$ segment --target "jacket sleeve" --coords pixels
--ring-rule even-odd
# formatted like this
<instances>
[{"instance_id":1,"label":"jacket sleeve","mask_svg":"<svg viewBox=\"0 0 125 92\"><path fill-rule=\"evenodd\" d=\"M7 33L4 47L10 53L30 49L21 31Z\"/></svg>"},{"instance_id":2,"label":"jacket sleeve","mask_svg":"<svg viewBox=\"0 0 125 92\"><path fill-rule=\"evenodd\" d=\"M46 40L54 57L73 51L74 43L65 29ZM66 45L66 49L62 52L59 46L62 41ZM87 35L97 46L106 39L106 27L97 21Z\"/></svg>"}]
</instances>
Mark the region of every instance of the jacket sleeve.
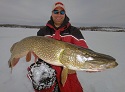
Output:
<instances>
[{"instance_id":1,"label":"jacket sleeve","mask_svg":"<svg viewBox=\"0 0 125 92\"><path fill-rule=\"evenodd\" d=\"M37 32L37 36L44 36L45 34L45 27L44 27L40 28L41 29Z\"/></svg>"},{"instance_id":2,"label":"jacket sleeve","mask_svg":"<svg viewBox=\"0 0 125 92\"><path fill-rule=\"evenodd\" d=\"M88 48L87 44L82 34L78 28L74 27L72 33L73 37L72 38L72 43L79 46L86 48Z\"/></svg>"}]
</instances>

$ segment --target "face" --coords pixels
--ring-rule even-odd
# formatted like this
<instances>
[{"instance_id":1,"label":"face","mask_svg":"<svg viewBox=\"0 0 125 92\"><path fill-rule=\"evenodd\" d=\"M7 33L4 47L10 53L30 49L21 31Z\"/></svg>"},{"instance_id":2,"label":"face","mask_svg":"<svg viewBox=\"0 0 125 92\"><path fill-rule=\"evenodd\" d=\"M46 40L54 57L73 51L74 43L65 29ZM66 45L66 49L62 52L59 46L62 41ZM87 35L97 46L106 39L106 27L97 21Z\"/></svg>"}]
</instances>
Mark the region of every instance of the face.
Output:
<instances>
[{"instance_id":1,"label":"face","mask_svg":"<svg viewBox=\"0 0 125 92\"><path fill-rule=\"evenodd\" d=\"M63 23L65 16L65 11L61 8L60 7L56 8L53 12L52 10L52 16L54 23L55 26L58 27Z\"/></svg>"}]
</instances>

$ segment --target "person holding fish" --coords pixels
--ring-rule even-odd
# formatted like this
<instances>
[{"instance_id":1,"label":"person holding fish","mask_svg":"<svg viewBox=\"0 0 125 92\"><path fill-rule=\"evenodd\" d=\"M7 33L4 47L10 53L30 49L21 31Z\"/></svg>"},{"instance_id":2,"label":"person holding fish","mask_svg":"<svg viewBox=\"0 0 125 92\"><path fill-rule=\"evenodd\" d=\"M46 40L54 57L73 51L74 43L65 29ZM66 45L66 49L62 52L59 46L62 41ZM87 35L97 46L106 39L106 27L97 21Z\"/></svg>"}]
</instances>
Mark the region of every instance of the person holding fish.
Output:
<instances>
[{"instance_id":1,"label":"person holding fish","mask_svg":"<svg viewBox=\"0 0 125 92\"><path fill-rule=\"evenodd\" d=\"M61 74L63 71L61 66L57 66L49 64L44 61L40 59L37 59L39 60L35 63L31 64L30 68L29 66L28 69L28 78L32 81L33 87L35 90L35 92L83 92L83 89L77 77L76 71L72 70L69 69L68 72L66 82L65 80L62 84L61 76L62 78ZM52 14L49 21L47 22L46 26L42 28L37 32L37 36L43 36L52 38L58 40L66 42L77 45L78 46L85 47L83 48L88 48L88 47L84 38L79 29L75 27L70 24L68 16L66 14L66 10L64 4L61 2L56 2L53 6L52 10Z\"/></svg>"}]
</instances>

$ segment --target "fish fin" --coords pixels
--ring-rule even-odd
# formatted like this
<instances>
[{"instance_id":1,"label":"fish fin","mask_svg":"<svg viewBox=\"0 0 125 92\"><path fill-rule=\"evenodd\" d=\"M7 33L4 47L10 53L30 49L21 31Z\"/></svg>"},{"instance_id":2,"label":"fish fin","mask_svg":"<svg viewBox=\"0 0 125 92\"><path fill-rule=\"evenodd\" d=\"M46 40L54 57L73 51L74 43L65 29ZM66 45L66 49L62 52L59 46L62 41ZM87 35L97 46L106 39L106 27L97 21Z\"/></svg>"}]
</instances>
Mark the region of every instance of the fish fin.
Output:
<instances>
[{"instance_id":1,"label":"fish fin","mask_svg":"<svg viewBox=\"0 0 125 92\"><path fill-rule=\"evenodd\" d=\"M11 72L12 74L12 69L18 62L20 58L14 58L11 62L9 59L8 64L10 69L11 67Z\"/></svg>"},{"instance_id":2,"label":"fish fin","mask_svg":"<svg viewBox=\"0 0 125 92\"><path fill-rule=\"evenodd\" d=\"M77 72L74 70L68 69L68 74L72 74Z\"/></svg>"},{"instance_id":3,"label":"fish fin","mask_svg":"<svg viewBox=\"0 0 125 92\"><path fill-rule=\"evenodd\" d=\"M64 67L61 74L61 82L63 86L64 86L67 79L68 73L68 68L66 67Z\"/></svg>"},{"instance_id":4,"label":"fish fin","mask_svg":"<svg viewBox=\"0 0 125 92\"><path fill-rule=\"evenodd\" d=\"M31 59L31 53L30 50L26 56L26 62L29 62Z\"/></svg>"},{"instance_id":5,"label":"fish fin","mask_svg":"<svg viewBox=\"0 0 125 92\"><path fill-rule=\"evenodd\" d=\"M10 68L14 67L18 62L20 58L15 58L11 61L8 61L9 65Z\"/></svg>"},{"instance_id":6,"label":"fish fin","mask_svg":"<svg viewBox=\"0 0 125 92\"><path fill-rule=\"evenodd\" d=\"M32 53L35 58L34 60L35 64L36 62L38 58L38 57L33 51Z\"/></svg>"},{"instance_id":7,"label":"fish fin","mask_svg":"<svg viewBox=\"0 0 125 92\"><path fill-rule=\"evenodd\" d=\"M14 58L13 62L11 63L12 65L12 67L16 65L18 62L20 58Z\"/></svg>"}]
</instances>

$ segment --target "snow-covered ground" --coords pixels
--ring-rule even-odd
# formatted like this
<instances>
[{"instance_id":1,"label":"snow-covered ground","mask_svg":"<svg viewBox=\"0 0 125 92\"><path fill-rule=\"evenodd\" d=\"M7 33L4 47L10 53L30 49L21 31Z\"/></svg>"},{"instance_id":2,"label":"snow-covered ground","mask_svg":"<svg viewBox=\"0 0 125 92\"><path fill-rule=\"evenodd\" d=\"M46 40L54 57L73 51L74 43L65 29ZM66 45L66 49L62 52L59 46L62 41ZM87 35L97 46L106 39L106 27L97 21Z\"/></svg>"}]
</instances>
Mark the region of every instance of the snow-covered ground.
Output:
<instances>
[{"instance_id":1,"label":"snow-covered ground","mask_svg":"<svg viewBox=\"0 0 125 92\"><path fill-rule=\"evenodd\" d=\"M95 51L106 54L108 54L116 58L116 59L119 64L116 68L107 70L106 71L93 73L83 72L79 71L78 73L78 77L84 89L84 92L125 92L125 80L124 82L125 74L125 61L124 63L125 55L125 36L124 32L103 32L93 31L95 32L87 31L82 31L83 34L88 44L89 48L90 48ZM28 78L26 77L27 73L27 67L33 62L33 58L31 62L27 63L25 62L25 58L21 58L19 63L13 68L13 71L11 75L10 69L8 66L8 61L11 55L9 50L13 43L14 43L20 40L25 37L33 35L36 35L38 29L13 28L0 28L0 92L34 92L32 86L32 85Z\"/></svg>"}]
</instances>

